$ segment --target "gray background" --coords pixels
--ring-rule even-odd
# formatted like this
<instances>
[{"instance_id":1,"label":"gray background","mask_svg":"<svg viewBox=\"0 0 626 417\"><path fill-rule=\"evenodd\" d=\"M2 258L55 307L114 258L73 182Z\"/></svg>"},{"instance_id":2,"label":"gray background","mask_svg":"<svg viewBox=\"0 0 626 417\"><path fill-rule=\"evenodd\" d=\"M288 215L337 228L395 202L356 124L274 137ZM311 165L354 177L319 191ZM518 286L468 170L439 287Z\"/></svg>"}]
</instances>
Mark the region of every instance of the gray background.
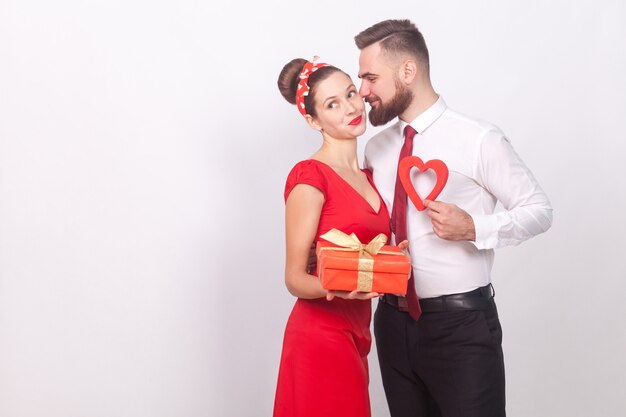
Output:
<instances>
[{"instance_id":1,"label":"gray background","mask_svg":"<svg viewBox=\"0 0 626 417\"><path fill-rule=\"evenodd\" d=\"M267 416L271 414L283 329L294 300L283 286L284 241L282 188L292 164L311 155L321 139L278 94L275 82L282 65L292 58L318 55L356 76L358 53L351 38L367 26L386 18L411 18L424 33L430 50L434 87L455 110L496 123L505 132L547 192L556 210L552 230L518 247L498 250L493 276L503 326L509 416L621 416L624 409L626 326L624 254L626 179L621 168L626 154L624 119L626 112L626 4L622 1L498 1L226 2L212 6L204 1L93 0L87 1L0 0L0 417L132 417ZM373 417L388 416L375 356L370 355ZM368 138L379 129L369 128L359 144L360 155Z\"/></svg>"}]
</instances>

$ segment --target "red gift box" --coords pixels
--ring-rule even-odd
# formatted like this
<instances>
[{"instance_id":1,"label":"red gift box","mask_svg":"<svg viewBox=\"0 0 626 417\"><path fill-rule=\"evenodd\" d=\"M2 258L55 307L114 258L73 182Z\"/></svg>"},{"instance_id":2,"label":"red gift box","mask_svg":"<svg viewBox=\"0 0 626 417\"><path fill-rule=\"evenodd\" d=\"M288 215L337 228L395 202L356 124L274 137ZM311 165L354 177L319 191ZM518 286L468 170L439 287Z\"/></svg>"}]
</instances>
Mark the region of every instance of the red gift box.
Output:
<instances>
[{"instance_id":1,"label":"red gift box","mask_svg":"<svg viewBox=\"0 0 626 417\"><path fill-rule=\"evenodd\" d=\"M362 244L354 234L348 235L336 229L333 229L320 237L325 240L318 240L316 250L317 258L318 276L324 289L332 290L373 292L402 295L407 293L407 284L411 269L411 262L398 247L386 245L386 238L385 234L380 234L367 244Z\"/></svg>"}]
</instances>

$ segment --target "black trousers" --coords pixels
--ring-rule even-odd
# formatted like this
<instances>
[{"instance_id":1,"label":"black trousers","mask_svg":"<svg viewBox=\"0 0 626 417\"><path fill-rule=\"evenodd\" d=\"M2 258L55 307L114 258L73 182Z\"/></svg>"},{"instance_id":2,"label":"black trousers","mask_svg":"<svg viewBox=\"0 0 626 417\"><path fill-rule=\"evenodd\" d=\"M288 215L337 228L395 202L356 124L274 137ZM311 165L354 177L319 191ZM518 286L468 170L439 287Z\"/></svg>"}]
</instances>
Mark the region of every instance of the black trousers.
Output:
<instances>
[{"instance_id":1,"label":"black trousers","mask_svg":"<svg viewBox=\"0 0 626 417\"><path fill-rule=\"evenodd\" d=\"M383 384L392 417L505 417L505 386L501 328L496 308L480 311L466 310L423 313L417 323L406 313L380 300L374 318L374 331Z\"/></svg>"}]
</instances>

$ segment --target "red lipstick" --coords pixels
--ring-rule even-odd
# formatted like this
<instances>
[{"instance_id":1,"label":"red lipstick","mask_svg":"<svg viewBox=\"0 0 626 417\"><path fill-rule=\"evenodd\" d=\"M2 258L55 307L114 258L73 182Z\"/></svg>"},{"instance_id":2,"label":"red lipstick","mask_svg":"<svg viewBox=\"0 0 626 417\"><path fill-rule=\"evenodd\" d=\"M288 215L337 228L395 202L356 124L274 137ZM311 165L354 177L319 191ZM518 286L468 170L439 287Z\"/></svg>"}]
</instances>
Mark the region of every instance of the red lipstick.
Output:
<instances>
[{"instance_id":1,"label":"red lipstick","mask_svg":"<svg viewBox=\"0 0 626 417\"><path fill-rule=\"evenodd\" d=\"M357 125L361 123L362 117L363 116L358 116L349 123L349 125Z\"/></svg>"}]
</instances>

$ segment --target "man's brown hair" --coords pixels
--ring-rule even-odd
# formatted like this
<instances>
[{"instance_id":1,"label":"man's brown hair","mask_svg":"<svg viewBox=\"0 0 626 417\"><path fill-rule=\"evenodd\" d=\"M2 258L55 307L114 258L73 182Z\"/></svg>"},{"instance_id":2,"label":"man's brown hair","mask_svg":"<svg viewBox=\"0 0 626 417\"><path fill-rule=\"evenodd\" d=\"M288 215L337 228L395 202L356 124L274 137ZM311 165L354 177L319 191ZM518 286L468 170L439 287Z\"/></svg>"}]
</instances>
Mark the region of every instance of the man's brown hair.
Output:
<instances>
[{"instance_id":1,"label":"man's brown hair","mask_svg":"<svg viewBox=\"0 0 626 417\"><path fill-rule=\"evenodd\" d=\"M429 53L423 36L414 24L409 20L398 20L390 19L378 23L366 29L354 37L357 48L361 50L379 41L382 51L392 57L395 57L402 54L408 54L414 57L423 65L425 70L429 73Z\"/></svg>"}]
</instances>

